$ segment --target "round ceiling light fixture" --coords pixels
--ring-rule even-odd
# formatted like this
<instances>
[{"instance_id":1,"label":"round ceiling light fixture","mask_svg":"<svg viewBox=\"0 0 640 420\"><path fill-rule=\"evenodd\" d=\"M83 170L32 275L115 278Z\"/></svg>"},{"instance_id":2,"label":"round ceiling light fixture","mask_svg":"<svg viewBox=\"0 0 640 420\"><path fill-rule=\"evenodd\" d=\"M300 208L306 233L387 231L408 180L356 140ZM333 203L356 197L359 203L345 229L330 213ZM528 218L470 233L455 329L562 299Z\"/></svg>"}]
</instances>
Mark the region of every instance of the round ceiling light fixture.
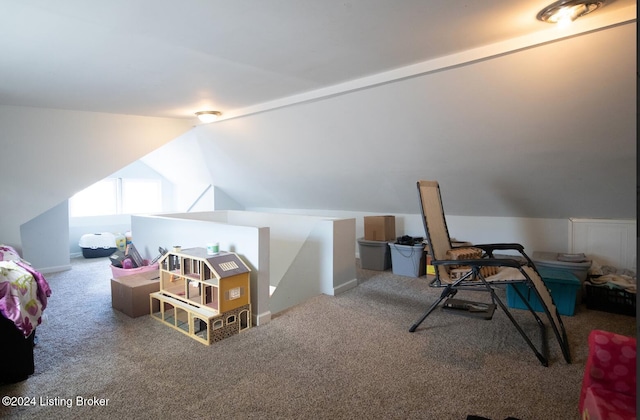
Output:
<instances>
[{"instance_id":1,"label":"round ceiling light fixture","mask_svg":"<svg viewBox=\"0 0 640 420\"><path fill-rule=\"evenodd\" d=\"M604 6L607 0L560 0L546 7L537 14L537 19L547 23L560 24L567 24L575 20L580 17L592 12Z\"/></svg>"},{"instance_id":2,"label":"round ceiling light fixture","mask_svg":"<svg viewBox=\"0 0 640 420\"><path fill-rule=\"evenodd\" d=\"M221 112L217 111L200 111L195 113L195 114L199 119L201 122L206 123L210 123L216 121L222 114Z\"/></svg>"}]
</instances>

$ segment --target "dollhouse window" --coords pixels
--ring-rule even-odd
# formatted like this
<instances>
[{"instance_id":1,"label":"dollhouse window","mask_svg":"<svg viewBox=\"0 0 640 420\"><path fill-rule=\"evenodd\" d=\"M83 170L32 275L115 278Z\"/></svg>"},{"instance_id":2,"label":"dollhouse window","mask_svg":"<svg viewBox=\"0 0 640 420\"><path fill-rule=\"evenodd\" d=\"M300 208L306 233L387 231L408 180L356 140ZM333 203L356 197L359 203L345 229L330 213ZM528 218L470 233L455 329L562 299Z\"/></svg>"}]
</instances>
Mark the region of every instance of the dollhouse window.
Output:
<instances>
[{"instance_id":1,"label":"dollhouse window","mask_svg":"<svg viewBox=\"0 0 640 420\"><path fill-rule=\"evenodd\" d=\"M213 330L218 329L223 327L223 321L221 320L217 320L213 322Z\"/></svg>"},{"instance_id":2,"label":"dollhouse window","mask_svg":"<svg viewBox=\"0 0 640 420\"><path fill-rule=\"evenodd\" d=\"M236 322L236 317L235 315L231 315L227 317L227 324L232 324Z\"/></svg>"},{"instance_id":3,"label":"dollhouse window","mask_svg":"<svg viewBox=\"0 0 640 420\"><path fill-rule=\"evenodd\" d=\"M228 300L232 300L240 298L242 294L241 288L240 287L236 287L236 288L229 289L228 294Z\"/></svg>"}]
</instances>

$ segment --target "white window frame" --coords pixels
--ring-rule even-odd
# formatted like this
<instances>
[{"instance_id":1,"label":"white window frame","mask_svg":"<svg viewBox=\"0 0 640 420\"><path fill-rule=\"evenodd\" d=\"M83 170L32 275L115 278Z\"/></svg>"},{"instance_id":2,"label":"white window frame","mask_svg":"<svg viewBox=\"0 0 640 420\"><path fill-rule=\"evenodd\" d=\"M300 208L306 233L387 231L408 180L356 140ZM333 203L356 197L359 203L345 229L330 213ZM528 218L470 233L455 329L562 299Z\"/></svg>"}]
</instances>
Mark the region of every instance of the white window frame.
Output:
<instances>
[{"instance_id":1,"label":"white window frame","mask_svg":"<svg viewBox=\"0 0 640 420\"><path fill-rule=\"evenodd\" d=\"M162 183L160 179L146 178L107 178L96 183L77 193L69 199L69 211L70 217L85 217L130 214L153 213L162 212ZM127 197L126 190L128 186L138 188L145 183L150 190L156 190L149 196L142 198L142 207L135 207ZM105 190L101 193L112 195L110 200L99 196L101 188ZM107 211L101 211L101 208L95 206L102 206ZM111 185L111 191L106 191ZM151 204L145 208L143 206Z\"/></svg>"}]
</instances>

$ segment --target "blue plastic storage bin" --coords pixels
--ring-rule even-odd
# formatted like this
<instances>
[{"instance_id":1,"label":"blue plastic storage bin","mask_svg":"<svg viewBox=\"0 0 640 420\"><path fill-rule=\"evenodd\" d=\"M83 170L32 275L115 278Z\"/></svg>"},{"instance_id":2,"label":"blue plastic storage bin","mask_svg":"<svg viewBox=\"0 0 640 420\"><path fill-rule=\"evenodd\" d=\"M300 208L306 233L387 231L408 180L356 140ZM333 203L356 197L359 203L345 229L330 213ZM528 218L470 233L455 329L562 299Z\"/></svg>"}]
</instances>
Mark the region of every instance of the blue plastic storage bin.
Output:
<instances>
[{"instance_id":1,"label":"blue plastic storage bin","mask_svg":"<svg viewBox=\"0 0 640 420\"><path fill-rule=\"evenodd\" d=\"M581 283L577 276L569 271L543 268L537 268L545 284L550 291L556 306L561 315L573 316L575 312L575 307L579 291L581 287ZM543 308L535 292L523 284L509 284L507 287L507 303L510 308L527 309L526 305L513 288L517 288L526 299L535 311L543 312Z\"/></svg>"},{"instance_id":2,"label":"blue plastic storage bin","mask_svg":"<svg viewBox=\"0 0 640 420\"><path fill-rule=\"evenodd\" d=\"M391 265L393 274L398 275L412 277L420 277L426 274L426 258L425 247L422 243L411 246L412 245L403 245L395 243L389 243L391 254Z\"/></svg>"}]
</instances>

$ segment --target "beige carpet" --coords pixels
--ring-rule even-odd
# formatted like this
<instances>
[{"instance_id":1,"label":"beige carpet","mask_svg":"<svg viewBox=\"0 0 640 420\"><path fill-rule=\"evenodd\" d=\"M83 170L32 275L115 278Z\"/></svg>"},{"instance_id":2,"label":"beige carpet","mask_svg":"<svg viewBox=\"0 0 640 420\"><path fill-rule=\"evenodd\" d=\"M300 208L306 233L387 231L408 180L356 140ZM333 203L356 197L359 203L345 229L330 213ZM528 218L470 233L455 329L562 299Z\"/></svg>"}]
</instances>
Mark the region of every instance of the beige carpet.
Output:
<instances>
[{"instance_id":1,"label":"beige carpet","mask_svg":"<svg viewBox=\"0 0 640 420\"><path fill-rule=\"evenodd\" d=\"M588 310L581 304L574 317L562 317L569 334L573 364L564 363L558 344L550 337L550 367L543 367L499 308L492 321L468 319L437 310L412 334L407 329L441 290L428 287L426 279L395 276L390 272L358 270L359 286L337 297L319 296L276 316L270 322L207 347L147 316L133 319L111 308L109 263L107 259L74 260L72 270L47 276L53 291L44 323L38 329L38 344L35 349L36 372L25 382L0 387L2 396L27 397L34 406L12 407L0 406L0 417L38 419L67 418L100 418L351 419L464 419L471 414L496 420L511 417L519 419L580 419L577 410L589 330L596 328L636 336L636 318ZM526 311L512 310L527 331L536 331L535 325ZM106 406L85 405L102 399Z\"/></svg>"}]
</instances>

